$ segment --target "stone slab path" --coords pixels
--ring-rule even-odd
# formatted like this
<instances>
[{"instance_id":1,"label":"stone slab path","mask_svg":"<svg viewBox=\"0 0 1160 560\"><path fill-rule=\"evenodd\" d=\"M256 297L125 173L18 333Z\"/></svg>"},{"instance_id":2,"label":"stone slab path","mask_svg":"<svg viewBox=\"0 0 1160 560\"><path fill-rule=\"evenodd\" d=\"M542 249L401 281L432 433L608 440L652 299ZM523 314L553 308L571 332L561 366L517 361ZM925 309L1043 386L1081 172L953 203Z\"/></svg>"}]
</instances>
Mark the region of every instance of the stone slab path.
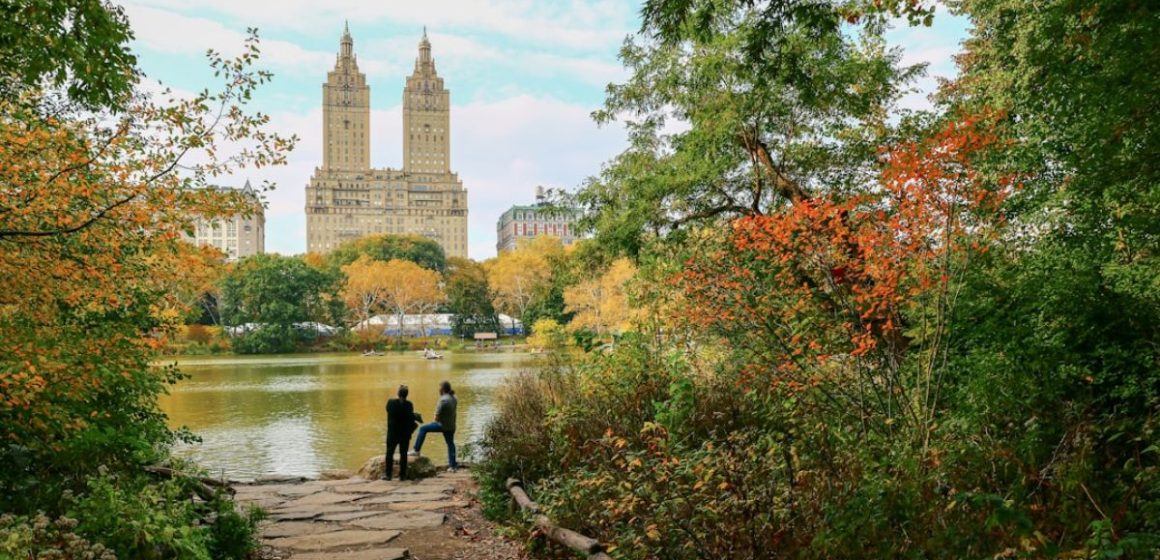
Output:
<instances>
[{"instance_id":1,"label":"stone slab path","mask_svg":"<svg viewBox=\"0 0 1160 560\"><path fill-rule=\"evenodd\" d=\"M467 490L471 485L470 474L461 471L456 473L443 472L432 478L402 482L352 478L337 480L309 480L297 482L238 484L234 486L236 500L240 505L256 504L267 511L267 519L260 528L266 557L297 560L394 560L409 559L422 560L458 557L466 545L451 548L436 541L420 559L404 543L425 545L428 540L454 540L456 532L445 526L450 516L472 504Z\"/></svg>"}]
</instances>

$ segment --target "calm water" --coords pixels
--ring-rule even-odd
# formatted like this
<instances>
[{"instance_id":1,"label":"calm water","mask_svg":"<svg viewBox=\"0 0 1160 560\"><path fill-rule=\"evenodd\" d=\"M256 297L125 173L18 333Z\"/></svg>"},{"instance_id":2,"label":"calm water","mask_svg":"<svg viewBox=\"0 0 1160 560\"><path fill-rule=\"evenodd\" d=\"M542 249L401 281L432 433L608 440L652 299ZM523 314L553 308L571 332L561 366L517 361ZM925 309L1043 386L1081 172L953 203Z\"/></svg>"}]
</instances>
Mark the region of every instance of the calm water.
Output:
<instances>
[{"instance_id":1,"label":"calm water","mask_svg":"<svg viewBox=\"0 0 1160 560\"><path fill-rule=\"evenodd\" d=\"M385 433L385 403L401 383L410 386L410 399L425 421L432 421L440 380L450 380L458 399L458 426L455 438L462 461L465 443L476 441L493 412L493 394L505 377L533 365L533 357L523 354L501 354L447 353L444 360L424 360L419 352L367 358L356 354L333 354L245 357L241 356L177 358L180 369L191 376L161 399L161 407L169 416L172 427L186 426L202 438L202 442L176 450L216 474L242 480L263 474L316 476L322 469L357 469L371 456L383 453ZM422 451L437 464L446 464L446 447L440 434L430 434Z\"/></svg>"}]
</instances>

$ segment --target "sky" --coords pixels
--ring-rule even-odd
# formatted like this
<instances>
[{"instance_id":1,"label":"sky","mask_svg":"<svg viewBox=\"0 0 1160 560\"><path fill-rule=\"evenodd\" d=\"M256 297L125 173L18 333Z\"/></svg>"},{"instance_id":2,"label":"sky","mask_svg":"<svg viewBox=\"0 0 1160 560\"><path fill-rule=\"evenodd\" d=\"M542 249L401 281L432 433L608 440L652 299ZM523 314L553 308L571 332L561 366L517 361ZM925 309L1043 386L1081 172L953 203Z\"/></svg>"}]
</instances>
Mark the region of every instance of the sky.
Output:
<instances>
[{"instance_id":1,"label":"sky","mask_svg":"<svg viewBox=\"0 0 1160 560\"><path fill-rule=\"evenodd\" d=\"M470 258L480 260L495 256L496 220L511 205L532 203L536 186L574 190L626 147L624 130L616 124L598 127L589 116L602 105L606 85L628 77L616 56L626 37L639 30L639 2L624 0L422 0L418 1L382 0L132 0L121 2L136 34L132 47L147 78L179 91L199 91L215 84L204 55L209 48L227 55L239 53L247 28L257 28L261 39L259 67L273 72L275 78L258 91L251 107L271 116L271 130L300 137L285 166L244 171L219 182L238 187L246 180L275 182L277 189L267 194L266 251L294 255L305 252L304 191L315 167L321 164L322 84L333 66L344 24L348 22L360 68L371 87L371 166L399 168L402 164L401 99L405 77L411 72L421 36L426 26L438 70L451 94L451 167L460 177L468 193ZM938 78L954 76L952 57L967 34L967 23L940 9L931 28L898 25L887 35L890 43L904 49L904 64L928 63L928 74L902 103L904 107L923 107Z\"/></svg>"}]
</instances>

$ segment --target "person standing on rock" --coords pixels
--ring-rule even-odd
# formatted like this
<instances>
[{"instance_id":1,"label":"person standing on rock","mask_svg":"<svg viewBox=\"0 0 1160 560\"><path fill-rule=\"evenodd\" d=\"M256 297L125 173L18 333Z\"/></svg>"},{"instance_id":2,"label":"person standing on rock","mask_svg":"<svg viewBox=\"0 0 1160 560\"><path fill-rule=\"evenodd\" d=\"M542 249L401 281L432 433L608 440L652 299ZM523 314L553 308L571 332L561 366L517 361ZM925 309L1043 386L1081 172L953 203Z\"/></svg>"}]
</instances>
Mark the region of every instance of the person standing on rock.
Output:
<instances>
[{"instance_id":1,"label":"person standing on rock","mask_svg":"<svg viewBox=\"0 0 1160 560\"><path fill-rule=\"evenodd\" d=\"M389 399L386 405L387 419L387 429L384 480L390 480L392 476L394 452L397 447L399 454L399 480L407 480L407 450L411 436L415 429L419 418L415 415L413 403L406 399L410 391L406 385L400 385L396 398Z\"/></svg>"},{"instance_id":2,"label":"person standing on rock","mask_svg":"<svg viewBox=\"0 0 1160 560\"><path fill-rule=\"evenodd\" d=\"M448 456L449 470L453 472L457 470L456 451L454 440L454 434L456 426L457 400L449 382L444 380L440 385L440 395L436 408L434 422L420 426L414 448L409 454L413 456L419 456L427 433L434 432L442 433L448 449Z\"/></svg>"}]
</instances>

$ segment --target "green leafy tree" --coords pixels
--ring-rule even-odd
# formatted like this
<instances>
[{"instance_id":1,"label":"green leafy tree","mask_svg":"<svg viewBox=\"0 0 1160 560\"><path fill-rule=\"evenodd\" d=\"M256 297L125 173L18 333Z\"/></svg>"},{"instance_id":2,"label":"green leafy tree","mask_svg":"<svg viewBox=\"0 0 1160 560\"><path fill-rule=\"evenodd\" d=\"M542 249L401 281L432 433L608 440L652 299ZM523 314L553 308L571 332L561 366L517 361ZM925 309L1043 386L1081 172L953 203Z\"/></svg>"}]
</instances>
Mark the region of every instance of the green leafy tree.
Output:
<instances>
[{"instance_id":1,"label":"green leafy tree","mask_svg":"<svg viewBox=\"0 0 1160 560\"><path fill-rule=\"evenodd\" d=\"M976 268L963 294L963 319L978 326L963 334L952 357L953 368L962 378L955 395L966 407L964 415L984 446L1014 450L1018 458L1000 474L1004 495L1022 496L1029 503L1046 482L1081 492L1061 492L1050 508L1052 521L1068 527L1070 545L1089 537L1099 554L1137 553L1160 544L1160 456L1154 446L1160 414L1160 329L1160 167L1154 154L1160 151L1160 128L1155 81L1160 65L1160 12L1153 3L1122 2L1049 1L1030 7L1018 2L969 0L955 5L974 25L962 59L961 76L942 91L945 102L956 111L992 111L999 116L1004 149L992 152L988 170L993 174L1017 173L1022 185L1007 207L1018 235ZM1016 464L1037 473L1056 473L1024 478Z\"/></svg>"},{"instance_id":2,"label":"green leafy tree","mask_svg":"<svg viewBox=\"0 0 1160 560\"><path fill-rule=\"evenodd\" d=\"M11 98L29 89L48 88L63 88L70 99L91 109L104 108L122 108L135 87L139 73L128 43L133 37L124 9L105 0L3 0L0 4L0 57L4 62L0 85L0 94Z\"/></svg>"},{"instance_id":3,"label":"green leafy tree","mask_svg":"<svg viewBox=\"0 0 1160 560\"><path fill-rule=\"evenodd\" d=\"M477 332L499 332L500 328L488 282L486 270L482 264L468 259L453 257L448 260L448 267L445 280L448 303L448 311L453 314L452 331L455 336L470 338Z\"/></svg>"},{"instance_id":4,"label":"green leafy tree","mask_svg":"<svg viewBox=\"0 0 1160 560\"><path fill-rule=\"evenodd\" d=\"M447 269L447 258L441 246L435 240L415 235L399 235L385 234L366 236L343 244L325 255L324 259L328 266L337 269L354 262L359 256L365 256L373 260L388 261L395 259L410 261L424 268L442 273Z\"/></svg>"},{"instance_id":5,"label":"green leafy tree","mask_svg":"<svg viewBox=\"0 0 1160 560\"><path fill-rule=\"evenodd\" d=\"M877 150L891 133L887 120L894 103L922 68L900 66L900 52L885 47L880 20L844 26L846 3L715 1L648 2L642 32L627 40L619 55L632 76L623 84L610 85L604 108L594 114L598 124L624 118L628 128L630 147L580 190L574 203L586 210L583 226L593 229L601 246L635 255L653 237L683 236L691 229L710 227L732 218L766 214L786 204L826 192L851 191L873 181L878 165ZM685 124L684 130L666 133L668 123Z\"/></svg>"},{"instance_id":6,"label":"green leafy tree","mask_svg":"<svg viewBox=\"0 0 1160 560\"><path fill-rule=\"evenodd\" d=\"M333 304L340 301L337 295L338 283L335 275L308 265L302 258L265 254L252 256L243 261L223 280L221 288L221 306L223 322L236 327L253 323L253 328L239 334L233 348L242 353L271 353L290 352L315 336L312 330L295 327L296 323L313 322L329 322L334 319Z\"/></svg>"}]
</instances>

